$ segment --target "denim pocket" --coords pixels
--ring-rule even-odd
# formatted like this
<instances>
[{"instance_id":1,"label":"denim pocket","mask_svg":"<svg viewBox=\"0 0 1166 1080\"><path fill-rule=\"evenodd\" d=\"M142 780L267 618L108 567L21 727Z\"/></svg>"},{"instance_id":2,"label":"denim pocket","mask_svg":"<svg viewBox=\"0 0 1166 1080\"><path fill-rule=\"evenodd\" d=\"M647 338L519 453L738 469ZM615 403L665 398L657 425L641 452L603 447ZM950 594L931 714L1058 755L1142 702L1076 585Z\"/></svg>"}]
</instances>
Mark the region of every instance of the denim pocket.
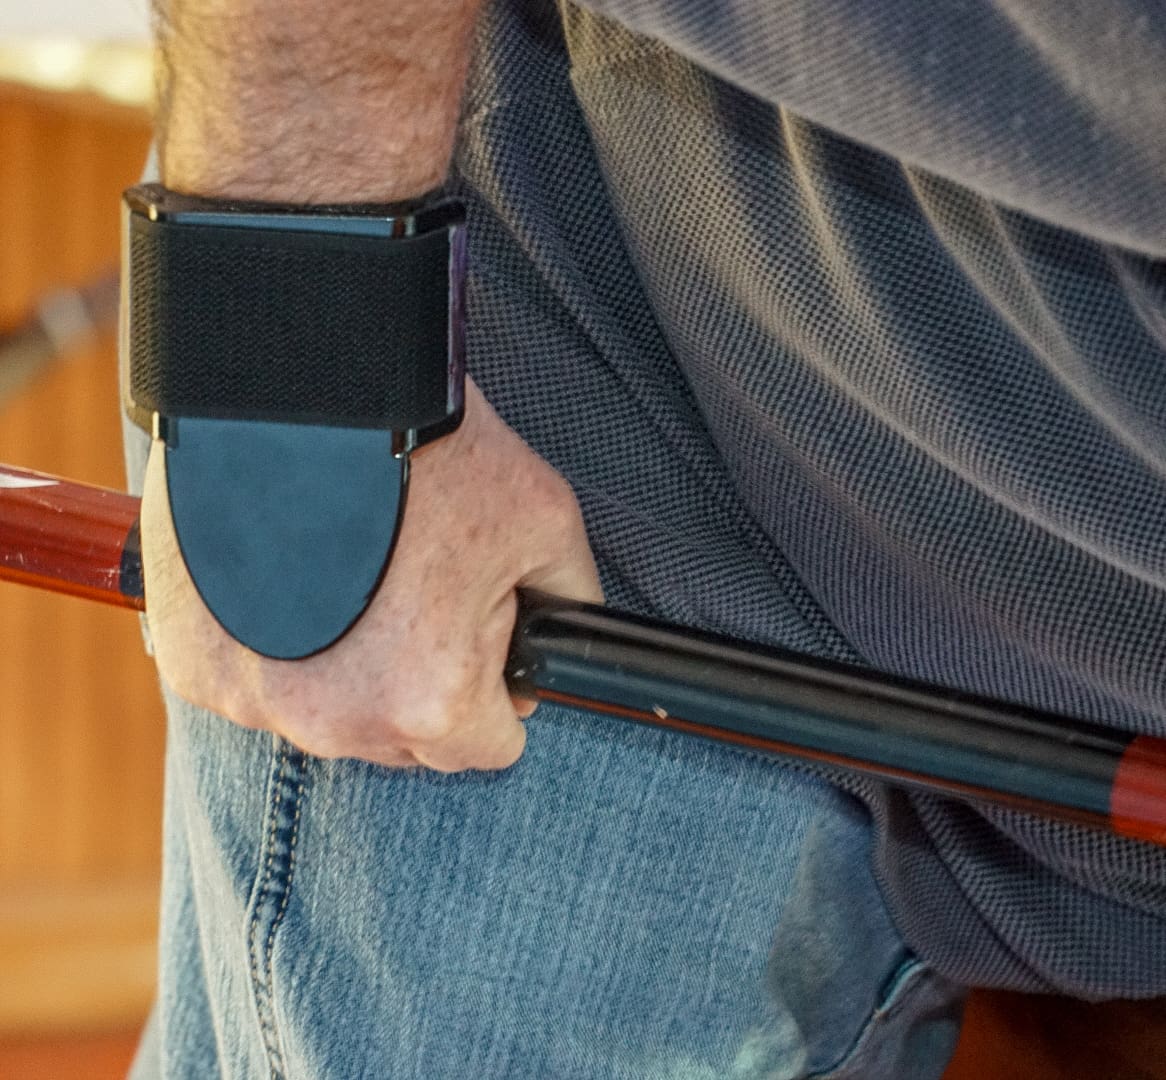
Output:
<instances>
[{"instance_id":1,"label":"denim pocket","mask_svg":"<svg viewBox=\"0 0 1166 1080\"><path fill-rule=\"evenodd\" d=\"M908 956L900 965L889 980L882 998L844 1057L828 1071L813 1074L815 1080L932 1080L941 1076L953 1052L958 1038L966 990L944 978L915 956Z\"/></svg>"}]
</instances>

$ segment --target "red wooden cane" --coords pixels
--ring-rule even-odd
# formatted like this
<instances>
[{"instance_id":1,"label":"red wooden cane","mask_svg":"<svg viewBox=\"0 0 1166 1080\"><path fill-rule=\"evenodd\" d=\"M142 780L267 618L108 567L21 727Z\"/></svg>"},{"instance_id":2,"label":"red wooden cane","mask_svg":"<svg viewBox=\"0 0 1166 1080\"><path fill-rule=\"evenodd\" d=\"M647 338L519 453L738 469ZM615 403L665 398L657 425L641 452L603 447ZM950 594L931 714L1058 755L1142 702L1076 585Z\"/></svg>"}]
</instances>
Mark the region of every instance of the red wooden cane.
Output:
<instances>
[{"instance_id":1,"label":"red wooden cane","mask_svg":"<svg viewBox=\"0 0 1166 1080\"><path fill-rule=\"evenodd\" d=\"M146 608L141 579L140 554L137 541L139 500L127 494L0 464L0 580L12 581L138 610Z\"/></svg>"},{"instance_id":2,"label":"red wooden cane","mask_svg":"<svg viewBox=\"0 0 1166 1080\"><path fill-rule=\"evenodd\" d=\"M529 695L795 759L814 762L960 798L986 800L1166 846L1166 739L1132 734L1015 705L703 633L595 606L525 595L519 613L506 674L511 685ZM145 608L138 537L138 500L128 495L0 465L0 578L140 610Z\"/></svg>"}]
</instances>

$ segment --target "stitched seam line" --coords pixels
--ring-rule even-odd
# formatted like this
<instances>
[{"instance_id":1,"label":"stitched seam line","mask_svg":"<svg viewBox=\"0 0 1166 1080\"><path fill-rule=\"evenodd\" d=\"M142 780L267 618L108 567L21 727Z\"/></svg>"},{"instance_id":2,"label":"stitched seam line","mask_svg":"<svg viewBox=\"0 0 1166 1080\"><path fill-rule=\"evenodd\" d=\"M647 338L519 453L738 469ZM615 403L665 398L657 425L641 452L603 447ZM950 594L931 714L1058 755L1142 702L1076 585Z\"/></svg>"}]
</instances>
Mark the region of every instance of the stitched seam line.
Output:
<instances>
[{"instance_id":1,"label":"stitched seam line","mask_svg":"<svg viewBox=\"0 0 1166 1080\"><path fill-rule=\"evenodd\" d=\"M259 925L270 895L275 859L275 842L279 816L280 784L287 757L287 749L284 743L277 759L271 782L272 790L267 810L269 826L265 833L264 844L266 848L263 877L254 897L248 936L248 947L253 999L257 1011L262 1041L268 1053L271 1080L282 1080L271 1057L271 1050L274 1039L264 976L260 972L259 955L256 945Z\"/></svg>"},{"instance_id":2,"label":"stitched seam line","mask_svg":"<svg viewBox=\"0 0 1166 1080\"><path fill-rule=\"evenodd\" d=\"M271 1013L271 1029L272 1045L269 1049L274 1059L279 1062L280 1071L278 1075L282 1076L282 1054L279 1048L274 1019L274 970L272 962L276 932L283 920L290 899L296 862L296 848L305 784L301 758L300 763L300 777L296 789L291 831L288 844L287 871L277 912L269 929L265 946L265 956L268 1006ZM273 1080L277 1076L273 1062Z\"/></svg>"},{"instance_id":3,"label":"stitched seam line","mask_svg":"<svg viewBox=\"0 0 1166 1080\"><path fill-rule=\"evenodd\" d=\"M270 1080L284 1080L286 1073L275 1017L273 955L276 934L287 910L290 899L306 778L304 756L280 739L280 751L273 770L267 810L269 824L265 832L262 877L256 889L249 921L247 943L252 994L268 1064Z\"/></svg>"}]
</instances>

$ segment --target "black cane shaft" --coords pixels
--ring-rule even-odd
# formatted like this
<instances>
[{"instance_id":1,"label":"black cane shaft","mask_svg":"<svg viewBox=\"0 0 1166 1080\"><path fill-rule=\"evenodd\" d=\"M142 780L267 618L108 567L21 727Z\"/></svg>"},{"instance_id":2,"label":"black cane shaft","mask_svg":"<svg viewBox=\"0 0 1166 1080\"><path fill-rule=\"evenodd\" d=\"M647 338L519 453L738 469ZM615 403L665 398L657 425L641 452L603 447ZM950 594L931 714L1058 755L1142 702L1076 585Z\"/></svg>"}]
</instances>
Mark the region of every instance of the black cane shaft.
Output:
<instances>
[{"instance_id":1,"label":"black cane shaft","mask_svg":"<svg viewBox=\"0 0 1166 1080\"><path fill-rule=\"evenodd\" d=\"M784 756L790 756L962 798L977 798L1166 844L1166 741L1141 737L1060 716L699 632L602 608L528 596L520 609L509 673L512 682L537 696Z\"/></svg>"}]
</instances>

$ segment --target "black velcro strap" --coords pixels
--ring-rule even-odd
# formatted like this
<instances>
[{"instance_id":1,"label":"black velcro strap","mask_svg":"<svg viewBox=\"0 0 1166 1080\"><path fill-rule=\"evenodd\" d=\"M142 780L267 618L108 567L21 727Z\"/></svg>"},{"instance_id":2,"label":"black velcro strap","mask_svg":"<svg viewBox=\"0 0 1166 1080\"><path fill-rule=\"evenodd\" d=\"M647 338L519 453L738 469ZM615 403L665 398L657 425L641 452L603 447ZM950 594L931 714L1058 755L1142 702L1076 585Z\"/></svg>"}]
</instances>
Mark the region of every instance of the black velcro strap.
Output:
<instances>
[{"instance_id":1,"label":"black velcro strap","mask_svg":"<svg viewBox=\"0 0 1166 1080\"><path fill-rule=\"evenodd\" d=\"M168 417L193 416L366 427L403 431L436 425L450 414L450 237L445 228L406 239L171 223L130 215L129 260L130 393L136 406Z\"/></svg>"}]
</instances>

